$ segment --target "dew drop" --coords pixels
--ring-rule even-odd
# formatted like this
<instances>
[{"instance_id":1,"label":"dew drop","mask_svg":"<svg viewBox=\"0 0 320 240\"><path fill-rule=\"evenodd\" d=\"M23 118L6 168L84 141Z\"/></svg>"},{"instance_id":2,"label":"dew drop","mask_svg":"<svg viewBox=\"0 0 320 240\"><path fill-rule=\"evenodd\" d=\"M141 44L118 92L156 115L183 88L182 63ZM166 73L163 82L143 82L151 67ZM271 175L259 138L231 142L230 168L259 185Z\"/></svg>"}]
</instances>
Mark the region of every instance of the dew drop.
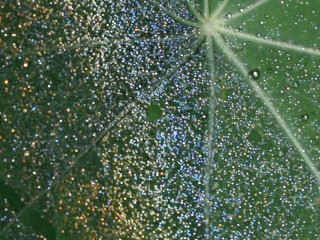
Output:
<instances>
[{"instance_id":1,"label":"dew drop","mask_svg":"<svg viewBox=\"0 0 320 240\"><path fill-rule=\"evenodd\" d=\"M256 80L260 77L260 73L259 70L255 69L256 70L253 70L249 72L249 76L253 79Z\"/></svg>"},{"instance_id":2,"label":"dew drop","mask_svg":"<svg viewBox=\"0 0 320 240\"><path fill-rule=\"evenodd\" d=\"M272 73L273 72L273 68L268 68L267 71L267 73Z\"/></svg>"},{"instance_id":3,"label":"dew drop","mask_svg":"<svg viewBox=\"0 0 320 240\"><path fill-rule=\"evenodd\" d=\"M294 82L293 84L292 82L292 87L294 88L298 88L299 84L298 82Z\"/></svg>"},{"instance_id":4,"label":"dew drop","mask_svg":"<svg viewBox=\"0 0 320 240\"><path fill-rule=\"evenodd\" d=\"M147 111L147 121L151 122L156 121L161 118L163 114L162 110L160 106L154 103L152 103L149 107Z\"/></svg>"},{"instance_id":5,"label":"dew drop","mask_svg":"<svg viewBox=\"0 0 320 240\"><path fill-rule=\"evenodd\" d=\"M231 13L227 13L225 16L226 19L230 19L232 16L232 14Z\"/></svg>"},{"instance_id":6,"label":"dew drop","mask_svg":"<svg viewBox=\"0 0 320 240\"><path fill-rule=\"evenodd\" d=\"M286 58L289 62L292 58L291 55L287 54L286 55Z\"/></svg>"},{"instance_id":7,"label":"dew drop","mask_svg":"<svg viewBox=\"0 0 320 240\"><path fill-rule=\"evenodd\" d=\"M303 121L307 121L309 119L309 115L308 114L304 114L299 118Z\"/></svg>"},{"instance_id":8,"label":"dew drop","mask_svg":"<svg viewBox=\"0 0 320 240\"><path fill-rule=\"evenodd\" d=\"M259 128L255 127L254 128L253 127L247 137L248 140L253 144L261 143L263 140L263 134Z\"/></svg>"}]
</instances>

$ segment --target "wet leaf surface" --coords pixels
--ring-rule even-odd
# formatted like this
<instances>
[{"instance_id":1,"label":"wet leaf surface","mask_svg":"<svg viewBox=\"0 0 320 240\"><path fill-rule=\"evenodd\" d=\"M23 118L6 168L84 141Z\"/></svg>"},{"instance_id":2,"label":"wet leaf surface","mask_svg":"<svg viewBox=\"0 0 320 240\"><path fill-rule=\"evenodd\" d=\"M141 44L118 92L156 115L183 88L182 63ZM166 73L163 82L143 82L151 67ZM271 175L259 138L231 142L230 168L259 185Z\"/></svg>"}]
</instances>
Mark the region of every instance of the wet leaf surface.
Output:
<instances>
[{"instance_id":1,"label":"wet leaf surface","mask_svg":"<svg viewBox=\"0 0 320 240\"><path fill-rule=\"evenodd\" d=\"M146 1L134 0L108 1L30 1L4 1L0 6L0 142L1 210L0 239L305 239L318 239L320 235L319 222L320 149L319 68L319 16L317 0L305 1L246 0L236 1L195 0L191 1Z\"/></svg>"}]
</instances>

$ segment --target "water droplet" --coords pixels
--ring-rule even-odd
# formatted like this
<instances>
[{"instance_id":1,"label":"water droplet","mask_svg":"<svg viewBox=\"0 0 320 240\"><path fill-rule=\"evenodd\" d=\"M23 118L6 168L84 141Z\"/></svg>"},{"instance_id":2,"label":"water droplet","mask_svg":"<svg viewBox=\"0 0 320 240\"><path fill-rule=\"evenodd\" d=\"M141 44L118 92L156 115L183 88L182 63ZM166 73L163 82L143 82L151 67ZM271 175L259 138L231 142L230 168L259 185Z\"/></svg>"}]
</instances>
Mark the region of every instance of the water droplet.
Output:
<instances>
[{"instance_id":1,"label":"water droplet","mask_svg":"<svg viewBox=\"0 0 320 240\"><path fill-rule=\"evenodd\" d=\"M272 73L273 72L273 68L268 68L267 71L267 73Z\"/></svg>"},{"instance_id":2,"label":"water droplet","mask_svg":"<svg viewBox=\"0 0 320 240\"><path fill-rule=\"evenodd\" d=\"M287 54L286 55L286 58L289 62L292 58L291 55Z\"/></svg>"},{"instance_id":3,"label":"water droplet","mask_svg":"<svg viewBox=\"0 0 320 240\"><path fill-rule=\"evenodd\" d=\"M249 76L253 79L256 80L260 77L260 73L259 70L255 69L256 70L253 70L249 72Z\"/></svg>"},{"instance_id":4,"label":"water droplet","mask_svg":"<svg viewBox=\"0 0 320 240\"><path fill-rule=\"evenodd\" d=\"M292 87L294 88L298 88L299 84L298 82L294 82L293 84L292 82Z\"/></svg>"},{"instance_id":5,"label":"water droplet","mask_svg":"<svg viewBox=\"0 0 320 240\"><path fill-rule=\"evenodd\" d=\"M225 16L226 19L230 19L232 15L231 13L227 13Z\"/></svg>"},{"instance_id":6,"label":"water droplet","mask_svg":"<svg viewBox=\"0 0 320 240\"><path fill-rule=\"evenodd\" d=\"M248 140L253 144L261 143L263 140L263 134L260 128L256 127L254 127L254 129L253 127L247 137Z\"/></svg>"},{"instance_id":7,"label":"water droplet","mask_svg":"<svg viewBox=\"0 0 320 240\"><path fill-rule=\"evenodd\" d=\"M299 118L303 121L307 121L309 119L309 115L308 114L304 114Z\"/></svg>"},{"instance_id":8,"label":"water droplet","mask_svg":"<svg viewBox=\"0 0 320 240\"><path fill-rule=\"evenodd\" d=\"M152 121L156 121L161 118L163 114L162 110L160 106L154 103L152 103L149 107L147 111L147 121L154 122Z\"/></svg>"}]
</instances>

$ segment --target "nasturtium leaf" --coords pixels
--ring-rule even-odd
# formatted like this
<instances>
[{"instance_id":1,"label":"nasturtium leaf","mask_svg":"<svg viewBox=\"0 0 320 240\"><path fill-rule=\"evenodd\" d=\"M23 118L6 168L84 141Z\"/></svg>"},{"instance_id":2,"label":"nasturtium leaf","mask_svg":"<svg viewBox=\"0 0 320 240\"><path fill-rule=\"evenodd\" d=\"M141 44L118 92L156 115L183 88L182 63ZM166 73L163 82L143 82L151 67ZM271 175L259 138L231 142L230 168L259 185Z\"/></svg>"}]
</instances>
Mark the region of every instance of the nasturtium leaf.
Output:
<instances>
[{"instance_id":1,"label":"nasturtium leaf","mask_svg":"<svg viewBox=\"0 0 320 240\"><path fill-rule=\"evenodd\" d=\"M10 196L10 191L1 195L0 239L43 239L46 234L38 228L39 216L45 216L47 222L52 223L59 239L319 239L320 143L320 47L319 0L292 1L288 0L128 0L62 1L14 0L0 3L0 140L1 178L16 189L24 189ZM26 220L23 215L29 209L39 214Z\"/></svg>"}]
</instances>

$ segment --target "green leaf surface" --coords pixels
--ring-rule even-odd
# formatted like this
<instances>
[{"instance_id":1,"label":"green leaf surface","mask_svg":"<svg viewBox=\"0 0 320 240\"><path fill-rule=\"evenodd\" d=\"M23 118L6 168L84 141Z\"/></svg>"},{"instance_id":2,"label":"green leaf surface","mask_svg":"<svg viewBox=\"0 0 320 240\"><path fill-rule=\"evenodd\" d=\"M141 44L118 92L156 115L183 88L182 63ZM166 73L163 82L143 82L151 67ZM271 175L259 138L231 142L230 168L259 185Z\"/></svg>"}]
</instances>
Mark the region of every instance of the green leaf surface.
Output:
<instances>
[{"instance_id":1,"label":"green leaf surface","mask_svg":"<svg viewBox=\"0 0 320 240\"><path fill-rule=\"evenodd\" d=\"M31 225L34 230L38 233L43 235L44 236L48 239L56 239L55 229L50 222L49 222L41 216L33 206L26 206L26 205L21 199L14 189L7 184L1 179L0 180L0 196L9 204L10 208L16 212L21 212L20 218L24 220L27 223ZM18 193L22 196L22 192Z\"/></svg>"},{"instance_id":2,"label":"green leaf surface","mask_svg":"<svg viewBox=\"0 0 320 240\"><path fill-rule=\"evenodd\" d=\"M0 239L42 239L49 236L46 231L55 232L55 239L319 239L320 141L320 84L319 80L320 60L320 13L317 0L302 1L276 0L161 0L33 1L3 1L0 6L0 154L1 198Z\"/></svg>"}]
</instances>

